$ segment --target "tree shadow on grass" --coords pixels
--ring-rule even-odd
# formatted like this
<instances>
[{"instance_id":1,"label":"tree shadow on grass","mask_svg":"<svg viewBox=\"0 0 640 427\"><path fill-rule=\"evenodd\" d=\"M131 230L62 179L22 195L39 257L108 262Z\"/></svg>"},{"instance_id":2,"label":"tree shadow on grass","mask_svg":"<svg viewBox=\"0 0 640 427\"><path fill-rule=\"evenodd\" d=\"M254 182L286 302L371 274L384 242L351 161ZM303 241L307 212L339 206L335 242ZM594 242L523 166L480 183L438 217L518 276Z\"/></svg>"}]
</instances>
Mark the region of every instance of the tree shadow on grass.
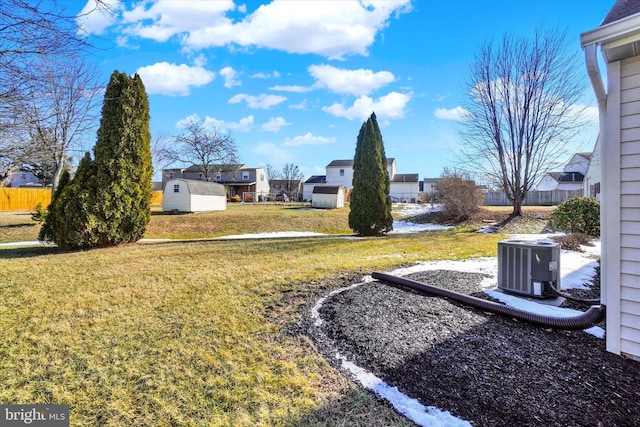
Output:
<instances>
[{"instance_id":1,"label":"tree shadow on grass","mask_svg":"<svg viewBox=\"0 0 640 427\"><path fill-rule=\"evenodd\" d=\"M60 253L62 252L60 249L54 246L31 246L27 247L8 247L0 248L0 259L30 258L35 257Z\"/></svg>"}]
</instances>

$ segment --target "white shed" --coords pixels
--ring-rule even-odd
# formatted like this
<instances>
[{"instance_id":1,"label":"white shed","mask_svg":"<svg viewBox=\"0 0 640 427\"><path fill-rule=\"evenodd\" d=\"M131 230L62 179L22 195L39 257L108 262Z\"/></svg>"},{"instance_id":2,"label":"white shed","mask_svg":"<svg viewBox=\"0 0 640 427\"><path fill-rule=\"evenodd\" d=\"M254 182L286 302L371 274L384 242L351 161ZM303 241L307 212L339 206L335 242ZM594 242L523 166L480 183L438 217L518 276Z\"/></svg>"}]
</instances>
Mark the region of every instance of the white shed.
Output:
<instances>
[{"instance_id":1,"label":"white shed","mask_svg":"<svg viewBox=\"0 0 640 427\"><path fill-rule=\"evenodd\" d=\"M168 181L164 187L162 207L163 211L169 211L176 210L186 212L198 212L207 211L226 210L227 204L225 190L223 185L211 182L176 178Z\"/></svg>"},{"instance_id":2,"label":"white shed","mask_svg":"<svg viewBox=\"0 0 640 427\"><path fill-rule=\"evenodd\" d=\"M315 186L313 190L312 199L312 207L317 208L325 208L332 209L344 207L344 194L345 190L343 186Z\"/></svg>"}]
</instances>

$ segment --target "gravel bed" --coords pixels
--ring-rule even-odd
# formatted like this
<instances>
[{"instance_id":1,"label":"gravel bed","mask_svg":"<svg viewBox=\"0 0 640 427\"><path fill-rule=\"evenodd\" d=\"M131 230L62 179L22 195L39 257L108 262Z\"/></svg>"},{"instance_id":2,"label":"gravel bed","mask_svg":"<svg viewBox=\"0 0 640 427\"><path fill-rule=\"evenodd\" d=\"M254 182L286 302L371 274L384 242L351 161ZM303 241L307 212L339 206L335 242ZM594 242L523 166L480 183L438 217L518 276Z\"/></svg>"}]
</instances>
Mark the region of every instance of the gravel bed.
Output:
<instances>
[{"instance_id":1,"label":"gravel bed","mask_svg":"<svg viewBox=\"0 0 640 427\"><path fill-rule=\"evenodd\" d=\"M580 331L559 331L540 328L497 315L485 313L444 299L386 285L376 281L328 297L318 312L323 320L321 327L313 327L313 319L306 318L303 329L331 364L338 366L334 356L336 349L349 360L373 373L425 405L447 410L477 426L640 426L640 363L606 352L604 340ZM483 297L479 284L484 276L480 274L440 270L422 272L405 277L464 293Z\"/></svg>"}]
</instances>

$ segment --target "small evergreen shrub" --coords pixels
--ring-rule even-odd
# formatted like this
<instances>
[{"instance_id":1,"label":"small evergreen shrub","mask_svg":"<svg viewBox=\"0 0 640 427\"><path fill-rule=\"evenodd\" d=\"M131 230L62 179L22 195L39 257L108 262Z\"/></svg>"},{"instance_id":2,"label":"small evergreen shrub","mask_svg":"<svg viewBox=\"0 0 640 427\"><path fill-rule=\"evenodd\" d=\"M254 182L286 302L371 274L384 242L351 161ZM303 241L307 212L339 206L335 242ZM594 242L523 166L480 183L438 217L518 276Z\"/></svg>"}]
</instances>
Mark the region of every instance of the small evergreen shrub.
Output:
<instances>
[{"instance_id":1,"label":"small evergreen shrub","mask_svg":"<svg viewBox=\"0 0 640 427\"><path fill-rule=\"evenodd\" d=\"M45 221L46 221L47 210L43 207L43 206L40 202L35 206L35 211L31 213L31 219L34 221L41 223Z\"/></svg>"},{"instance_id":2,"label":"small evergreen shrub","mask_svg":"<svg viewBox=\"0 0 640 427\"><path fill-rule=\"evenodd\" d=\"M600 237L600 204L594 197L581 197L571 199L561 202L555 210L550 215L551 222L554 227L568 233L580 233L595 237Z\"/></svg>"}]
</instances>

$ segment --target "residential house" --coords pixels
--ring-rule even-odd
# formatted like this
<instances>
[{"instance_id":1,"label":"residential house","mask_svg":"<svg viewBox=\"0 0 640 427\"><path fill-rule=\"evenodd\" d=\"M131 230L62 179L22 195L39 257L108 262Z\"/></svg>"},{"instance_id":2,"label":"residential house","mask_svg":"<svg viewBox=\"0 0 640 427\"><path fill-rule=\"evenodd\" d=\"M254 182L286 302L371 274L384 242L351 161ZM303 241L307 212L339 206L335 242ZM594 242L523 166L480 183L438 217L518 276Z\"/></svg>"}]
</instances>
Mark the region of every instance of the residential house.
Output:
<instances>
[{"instance_id":1,"label":"residential house","mask_svg":"<svg viewBox=\"0 0 640 427\"><path fill-rule=\"evenodd\" d=\"M39 178L35 176L32 172L25 169L19 169L10 173L6 181L6 186L15 188L22 187L43 187L42 182Z\"/></svg>"},{"instance_id":2,"label":"residential house","mask_svg":"<svg viewBox=\"0 0 640 427\"><path fill-rule=\"evenodd\" d=\"M306 180L303 185L303 201L311 201L312 199L313 189L317 186L327 186L327 177L324 175L313 175Z\"/></svg>"},{"instance_id":3,"label":"residential house","mask_svg":"<svg viewBox=\"0 0 640 427\"><path fill-rule=\"evenodd\" d=\"M606 350L640 360L640 0L617 0L599 27L581 34L581 44L584 50L588 74L598 102L600 131L599 136L601 177L601 299L606 308ZM601 72L599 64L601 58L606 68L605 72Z\"/></svg>"},{"instance_id":4,"label":"residential house","mask_svg":"<svg viewBox=\"0 0 640 427\"><path fill-rule=\"evenodd\" d=\"M564 172L547 172L542 178L536 187L536 191L551 191L556 190L560 182L560 178Z\"/></svg>"},{"instance_id":5,"label":"residential house","mask_svg":"<svg viewBox=\"0 0 640 427\"><path fill-rule=\"evenodd\" d=\"M601 163L600 138L598 137L595 144L594 149L591 155L591 160L587 169L583 185L583 196L588 197L594 197L600 201Z\"/></svg>"},{"instance_id":6,"label":"residential house","mask_svg":"<svg viewBox=\"0 0 640 427\"><path fill-rule=\"evenodd\" d=\"M585 175L589 167L591 157L591 153L575 153L564 167L562 172L548 172L540 181L536 187L537 191L570 190L582 190Z\"/></svg>"},{"instance_id":7,"label":"residential house","mask_svg":"<svg viewBox=\"0 0 640 427\"><path fill-rule=\"evenodd\" d=\"M419 176L416 172L415 174L395 174L390 181L390 195L393 201L398 202L409 203L407 202L415 203L418 201L419 189Z\"/></svg>"},{"instance_id":8,"label":"residential house","mask_svg":"<svg viewBox=\"0 0 640 427\"><path fill-rule=\"evenodd\" d=\"M225 189L223 185L206 181L192 180L180 178L176 178L168 181L164 188L163 194L162 205L163 211L199 212L210 211L226 210L227 204Z\"/></svg>"},{"instance_id":9,"label":"residential house","mask_svg":"<svg viewBox=\"0 0 640 427\"><path fill-rule=\"evenodd\" d=\"M424 178L420 191L426 194L434 192L436 189L436 185L440 180L440 178Z\"/></svg>"},{"instance_id":10,"label":"residential house","mask_svg":"<svg viewBox=\"0 0 640 427\"><path fill-rule=\"evenodd\" d=\"M419 186L419 179L418 174L398 174L395 158L387 158L387 169L390 180L390 195L394 201L415 202L418 200ZM335 160L326 165L326 186L342 186L348 190L353 188L353 160ZM307 194L305 189L305 200L311 200L306 198ZM314 188L310 186L310 189Z\"/></svg>"},{"instance_id":11,"label":"residential house","mask_svg":"<svg viewBox=\"0 0 640 427\"><path fill-rule=\"evenodd\" d=\"M224 185L229 197L236 195L240 196L243 201L254 201L265 199L269 194L269 185L264 168L250 168L243 164L238 164L234 165L211 165L207 171L211 181ZM203 171L203 167L195 165L185 169L163 169L162 173L163 189L169 180L177 178L181 178L202 181L207 179Z\"/></svg>"}]
</instances>

